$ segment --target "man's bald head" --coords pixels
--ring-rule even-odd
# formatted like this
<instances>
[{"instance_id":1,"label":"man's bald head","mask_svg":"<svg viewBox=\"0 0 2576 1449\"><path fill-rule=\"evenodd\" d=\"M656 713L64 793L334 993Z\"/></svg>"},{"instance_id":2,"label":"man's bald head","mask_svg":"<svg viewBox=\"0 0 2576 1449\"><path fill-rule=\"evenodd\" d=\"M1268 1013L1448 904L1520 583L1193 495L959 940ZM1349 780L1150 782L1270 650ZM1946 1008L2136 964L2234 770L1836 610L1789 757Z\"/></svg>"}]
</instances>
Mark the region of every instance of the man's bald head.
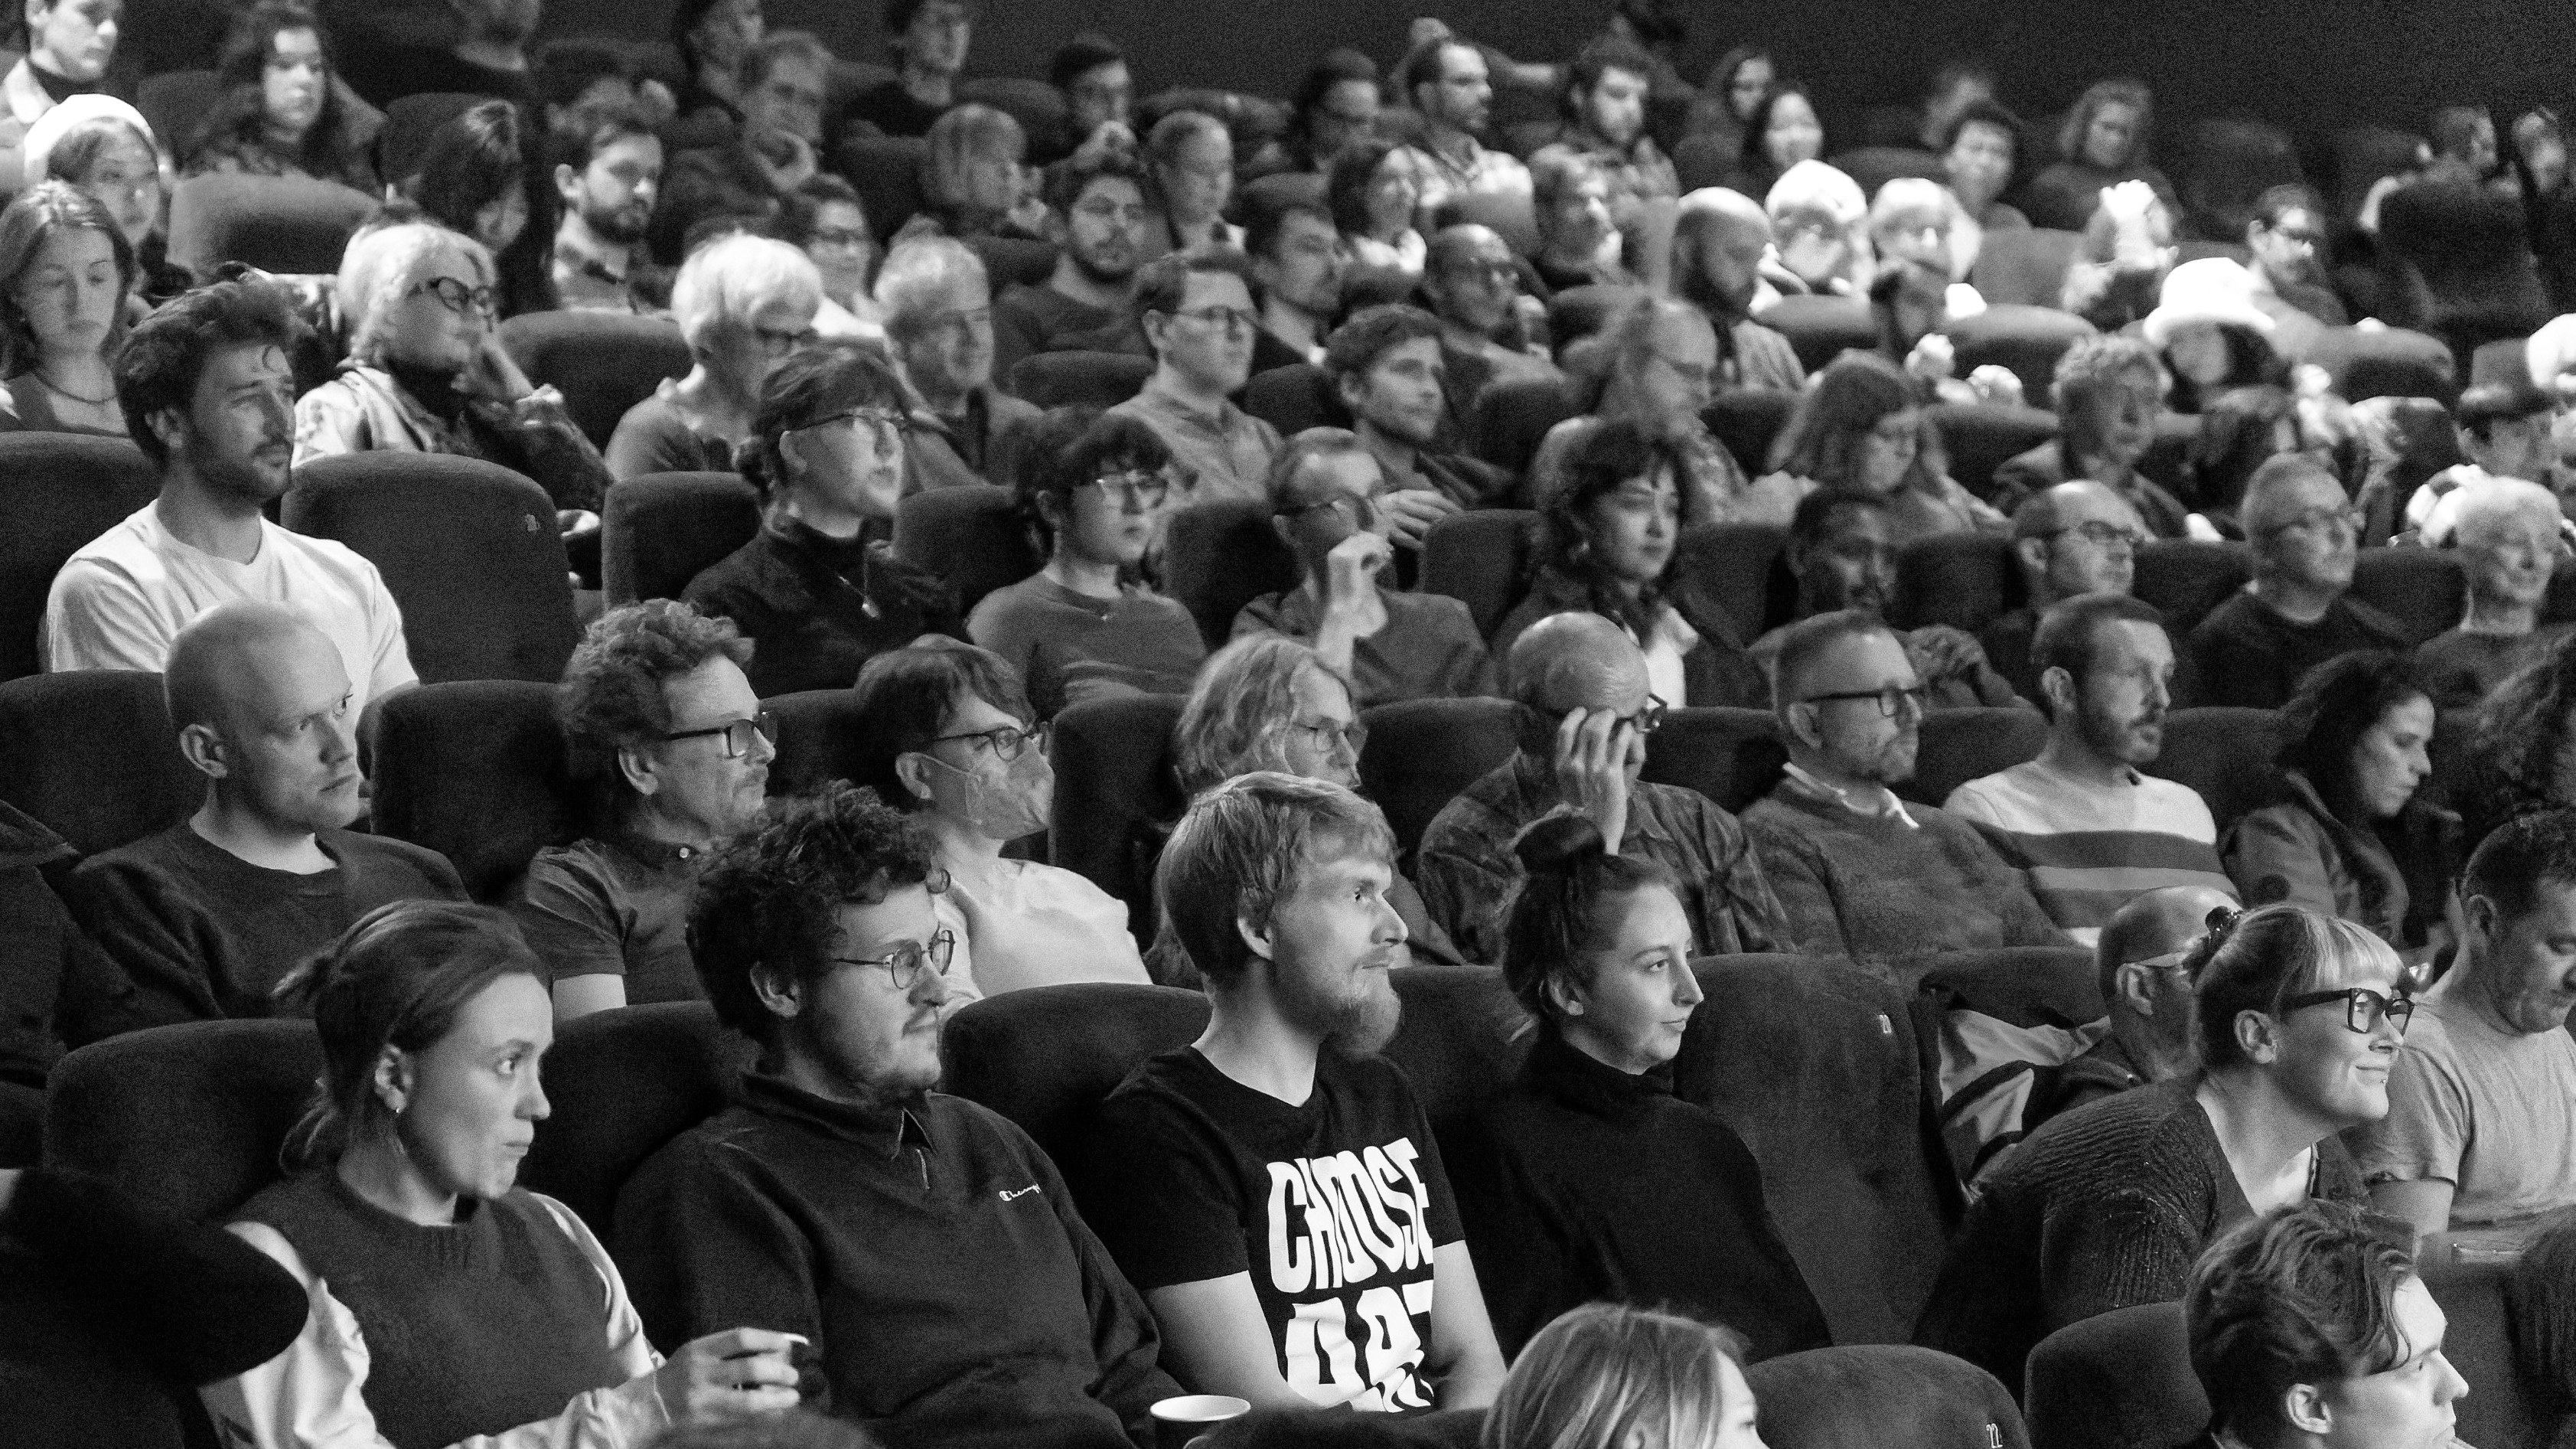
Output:
<instances>
[{"instance_id":1,"label":"man's bald head","mask_svg":"<svg viewBox=\"0 0 2576 1449\"><path fill-rule=\"evenodd\" d=\"M2116 1001L2115 974L2121 966L2165 956L2188 947L2206 931L2211 912L2237 909L2237 900L2213 886L2185 885L2155 889L2129 900L2102 929L2096 944L2097 966L2105 1001Z\"/></svg>"},{"instance_id":2,"label":"man's bald head","mask_svg":"<svg viewBox=\"0 0 2576 1449\"><path fill-rule=\"evenodd\" d=\"M2047 538L2072 525L2093 518L2114 517L2137 521L2137 510L2115 490L2099 482L2079 479L2065 482L2040 491L2021 504L2012 517L2016 539Z\"/></svg>"},{"instance_id":3,"label":"man's bald head","mask_svg":"<svg viewBox=\"0 0 2576 1449\"><path fill-rule=\"evenodd\" d=\"M1513 700L1551 719L1576 709L1609 710L1625 715L1642 708L1650 690L1646 662L1641 650L1619 625L1598 614L1573 612L1552 615L1527 629L1513 645L1507 660Z\"/></svg>"},{"instance_id":4,"label":"man's bald head","mask_svg":"<svg viewBox=\"0 0 2576 1449\"><path fill-rule=\"evenodd\" d=\"M256 714L265 702L270 679L280 658L338 657L332 641L302 615L274 603L248 599L225 602L201 615L176 634L164 668L165 697L175 730L202 724L229 735L247 707Z\"/></svg>"},{"instance_id":5,"label":"man's bald head","mask_svg":"<svg viewBox=\"0 0 2576 1449\"><path fill-rule=\"evenodd\" d=\"M1709 187L1693 191L1679 199L1676 218L1676 235L1724 235L1757 234L1767 242L1771 237L1771 224L1768 214L1758 201L1738 191L1721 187Z\"/></svg>"},{"instance_id":6,"label":"man's bald head","mask_svg":"<svg viewBox=\"0 0 2576 1449\"><path fill-rule=\"evenodd\" d=\"M1430 239L1426 251L1426 267L1432 270L1444 272L1488 257L1498 247L1508 254L1508 245L1493 229L1479 224L1461 223L1438 229Z\"/></svg>"}]
</instances>

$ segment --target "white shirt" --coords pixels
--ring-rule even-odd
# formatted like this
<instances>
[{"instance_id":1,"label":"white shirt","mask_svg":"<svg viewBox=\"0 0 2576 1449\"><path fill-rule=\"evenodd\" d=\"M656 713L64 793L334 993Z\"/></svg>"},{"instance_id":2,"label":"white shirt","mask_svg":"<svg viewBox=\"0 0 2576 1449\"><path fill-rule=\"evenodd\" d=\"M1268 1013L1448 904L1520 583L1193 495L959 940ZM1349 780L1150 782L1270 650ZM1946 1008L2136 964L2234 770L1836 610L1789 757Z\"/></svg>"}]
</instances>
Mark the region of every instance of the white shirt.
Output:
<instances>
[{"instance_id":1,"label":"white shirt","mask_svg":"<svg viewBox=\"0 0 2576 1449\"><path fill-rule=\"evenodd\" d=\"M48 595L41 639L44 667L49 671L89 669L162 671L175 635L196 617L221 603L248 598L283 605L309 618L338 648L353 689L352 708L418 681L408 656L400 611L373 563L339 542L305 537L262 519L258 549L249 563L237 563L197 549L169 535L158 516L156 504L148 504L74 554L55 577Z\"/></svg>"},{"instance_id":2,"label":"white shirt","mask_svg":"<svg viewBox=\"0 0 2576 1449\"><path fill-rule=\"evenodd\" d=\"M1681 615L1678 609L1667 605L1650 636L1639 642L1646 661L1650 692L1671 707L1680 707L1688 703L1685 657L1701 641L1698 633Z\"/></svg>"},{"instance_id":3,"label":"white shirt","mask_svg":"<svg viewBox=\"0 0 2576 1449\"><path fill-rule=\"evenodd\" d=\"M1143 985L1151 981L1129 928L1127 905L1076 872L1039 863L1005 858L992 864L990 877L970 882L963 873L953 874L948 890L932 898L939 921L956 933L957 947L947 979L952 997L964 989L985 997L1032 986L1085 982L1120 982Z\"/></svg>"}]
</instances>

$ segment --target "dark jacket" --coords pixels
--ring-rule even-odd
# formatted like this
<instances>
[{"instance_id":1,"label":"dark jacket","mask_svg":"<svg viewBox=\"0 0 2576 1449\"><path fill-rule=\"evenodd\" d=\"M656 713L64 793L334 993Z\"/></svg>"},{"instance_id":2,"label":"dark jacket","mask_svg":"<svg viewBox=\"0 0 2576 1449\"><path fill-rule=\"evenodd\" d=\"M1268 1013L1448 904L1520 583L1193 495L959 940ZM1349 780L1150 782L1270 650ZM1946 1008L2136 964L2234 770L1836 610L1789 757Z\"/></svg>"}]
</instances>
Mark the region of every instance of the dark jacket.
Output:
<instances>
[{"instance_id":1,"label":"dark jacket","mask_svg":"<svg viewBox=\"0 0 2576 1449\"><path fill-rule=\"evenodd\" d=\"M1665 598L1699 636L1699 643L1683 656L1688 698L1666 702L1672 706L1769 708L1770 690L1763 672L1749 655L1729 613L1693 578L1676 577L1674 589ZM1586 582L1553 565L1541 567L1527 596L1501 622L1488 649L1493 658L1508 658L1516 639L1532 625L1555 614L1601 612Z\"/></svg>"}]
</instances>

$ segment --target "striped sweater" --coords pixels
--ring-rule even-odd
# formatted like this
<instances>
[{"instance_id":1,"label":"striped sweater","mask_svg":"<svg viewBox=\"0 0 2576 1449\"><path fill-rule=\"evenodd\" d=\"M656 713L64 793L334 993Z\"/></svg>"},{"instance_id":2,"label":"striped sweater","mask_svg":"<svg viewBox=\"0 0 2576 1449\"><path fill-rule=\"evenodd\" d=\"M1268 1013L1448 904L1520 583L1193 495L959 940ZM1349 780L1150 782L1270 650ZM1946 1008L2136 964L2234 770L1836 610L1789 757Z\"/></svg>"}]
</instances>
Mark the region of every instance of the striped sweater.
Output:
<instances>
[{"instance_id":1,"label":"striped sweater","mask_svg":"<svg viewBox=\"0 0 2576 1449\"><path fill-rule=\"evenodd\" d=\"M2215 825L2207 805L2186 785L2132 772L2127 786L2108 788L2081 782L2035 760L1959 785L1944 804L1947 811L1974 824L2008 863L2021 870L2049 918L2080 942L2091 946L2101 928L2127 901L2147 891L2169 886L2205 885L2236 895L2215 849Z\"/></svg>"}]
</instances>

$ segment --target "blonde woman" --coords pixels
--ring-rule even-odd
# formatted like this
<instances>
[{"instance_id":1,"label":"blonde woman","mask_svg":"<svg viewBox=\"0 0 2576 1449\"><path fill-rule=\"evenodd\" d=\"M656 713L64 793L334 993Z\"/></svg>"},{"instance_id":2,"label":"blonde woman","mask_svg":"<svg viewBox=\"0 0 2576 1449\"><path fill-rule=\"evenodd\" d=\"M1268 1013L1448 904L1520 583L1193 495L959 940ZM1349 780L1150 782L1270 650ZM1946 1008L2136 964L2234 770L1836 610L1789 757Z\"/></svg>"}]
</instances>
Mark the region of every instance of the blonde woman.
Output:
<instances>
[{"instance_id":1,"label":"blonde woman","mask_svg":"<svg viewBox=\"0 0 2576 1449\"><path fill-rule=\"evenodd\" d=\"M1763 1449L1755 1398L1740 1366L1741 1342L1729 1329L1670 1314L1609 1304L1593 1304L1569 1311L1536 1334L1518 1356L1484 1422L1479 1449Z\"/></svg>"}]
</instances>

